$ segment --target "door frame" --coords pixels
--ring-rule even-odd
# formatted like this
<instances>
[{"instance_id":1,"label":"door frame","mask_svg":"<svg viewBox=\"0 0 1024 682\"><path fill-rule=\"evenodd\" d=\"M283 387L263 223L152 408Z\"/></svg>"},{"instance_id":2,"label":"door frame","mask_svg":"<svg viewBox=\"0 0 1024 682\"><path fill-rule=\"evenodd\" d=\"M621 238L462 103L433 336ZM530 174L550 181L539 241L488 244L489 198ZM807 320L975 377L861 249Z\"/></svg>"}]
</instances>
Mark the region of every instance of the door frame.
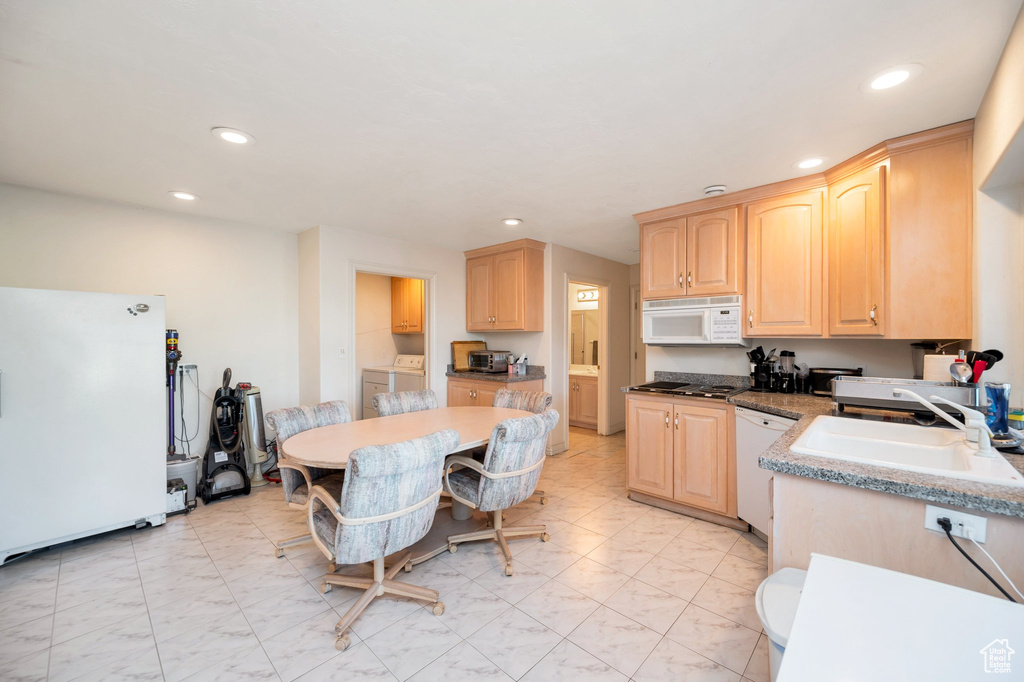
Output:
<instances>
[{"instance_id":1,"label":"door frame","mask_svg":"<svg viewBox=\"0 0 1024 682\"><path fill-rule=\"evenodd\" d=\"M640 285L630 285L630 301L632 307L630 317L630 386L646 382L646 347L642 339L642 313L643 303Z\"/></svg>"},{"instance_id":2,"label":"door frame","mask_svg":"<svg viewBox=\"0 0 1024 682\"><path fill-rule=\"evenodd\" d=\"M598 289L598 302L600 338L598 353L598 413L597 434L606 435L609 427L607 413L608 393L611 374L607 371L609 358L608 347L611 334L610 326L609 293L611 282L605 279L565 272L562 294L566 305L566 313L562 322L564 333L561 353L565 361L566 372L559 380L568 407L569 395L569 368L572 364L567 340L571 337L571 310L569 298L570 284L578 284Z\"/></svg>"},{"instance_id":3,"label":"door frame","mask_svg":"<svg viewBox=\"0 0 1024 682\"><path fill-rule=\"evenodd\" d=\"M424 302L427 308L424 314L424 324L428 324L424 336L424 388L434 390L434 378L431 370L433 357L436 347L437 322L436 315L436 281L438 276L436 272L363 261L349 261L348 281L352 297L347 330L345 334L346 343L345 348L351 349L347 360L349 376L361 386L362 376L357 373L356 333L357 299L356 278L358 272L386 276L415 278L424 280ZM349 398L350 408L356 407L361 413L362 403L354 405L355 398L361 391L354 383L350 388Z\"/></svg>"}]
</instances>

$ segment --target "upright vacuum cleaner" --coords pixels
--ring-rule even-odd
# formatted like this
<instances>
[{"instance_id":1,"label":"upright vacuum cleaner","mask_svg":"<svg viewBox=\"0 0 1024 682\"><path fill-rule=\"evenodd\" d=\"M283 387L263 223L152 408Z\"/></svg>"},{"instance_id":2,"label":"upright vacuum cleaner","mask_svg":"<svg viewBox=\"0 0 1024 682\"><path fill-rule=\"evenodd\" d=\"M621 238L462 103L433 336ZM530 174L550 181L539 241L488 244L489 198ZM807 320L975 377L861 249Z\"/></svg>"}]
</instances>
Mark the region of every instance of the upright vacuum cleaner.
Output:
<instances>
[{"instance_id":1,"label":"upright vacuum cleaner","mask_svg":"<svg viewBox=\"0 0 1024 682\"><path fill-rule=\"evenodd\" d=\"M204 503L238 494L250 494L251 486L247 470L244 448L245 437L242 426L245 409L245 391L240 387L230 388L231 368L224 370L222 385L215 393L210 423L210 437L204 458L200 486L200 493Z\"/></svg>"},{"instance_id":2,"label":"upright vacuum cleaner","mask_svg":"<svg viewBox=\"0 0 1024 682\"><path fill-rule=\"evenodd\" d=\"M167 329L165 334L166 340L165 362L167 373L168 405L168 442L167 457L168 461L185 461L185 454L176 454L175 432L174 425L174 408L176 384L176 370L182 354L178 347L179 335L175 329Z\"/></svg>"}]
</instances>

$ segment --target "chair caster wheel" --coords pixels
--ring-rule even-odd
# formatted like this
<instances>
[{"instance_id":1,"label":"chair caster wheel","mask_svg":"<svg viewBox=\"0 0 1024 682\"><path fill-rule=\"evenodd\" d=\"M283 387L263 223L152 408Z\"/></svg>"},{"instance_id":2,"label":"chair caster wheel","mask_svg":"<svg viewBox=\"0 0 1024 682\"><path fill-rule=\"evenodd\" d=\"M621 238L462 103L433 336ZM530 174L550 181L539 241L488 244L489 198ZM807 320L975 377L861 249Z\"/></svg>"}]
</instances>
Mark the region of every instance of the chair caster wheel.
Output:
<instances>
[{"instance_id":1,"label":"chair caster wheel","mask_svg":"<svg viewBox=\"0 0 1024 682\"><path fill-rule=\"evenodd\" d=\"M432 613L436 616L440 616L444 614L445 610L445 606L443 602L438 601L433 604L432 609Z\"/></svg>"},{"instance_id":2,"label":"chair caster wheel","mask_svg":"<svg viewBox=\"0 0 1024 682\"><path fill-rule=\"evenodd\" d=\"M342 651L346 650L350 645L350 639L347 634L343 634L338 637L335 644L337 650Z\"/></svg>"},{"instance_id":3,"label":"chair caster wheel","mask_svg":"<svg viewBox=\"0 0 1024 682\"><path fill-rule=\"evenodd\" d=\"M507 519L507 517L505 513L503 511L501 514L501 518L503 521Z\"/></svg>"},{"instance_id":4,"label":"chair caster wheel","mask_svg":"<svg viewBox=\"0 0 1024 682\"><path fill-rule=\"evenodd\" d=\"M404 571L407 573L411 572L413 569L413 565L411 561L406 563L404 567Z\"/></svg>"},{"instance_id":5,"label":"chair caster wheel","mask_svg":"<svg viewBox=\"0 0 1024 682\"><path fill-rule=\"evenodd\" d=\"M546 497L541 497L541 499L540 501L542 505L546 505L548 502L548 498Z\"/></svg>"},{"instance_id":6,"label":"chair caster wheel","mask_svg":"<svg viewBox=\"0 0 1024 682\"><path fill-rule=\"evenodd\" d=\"M275 557L278 558L282 558L284 555L284 549L282 548L276 548L275 551Z\"/></svg>"},{"instance_id":7,"label":"chair caster wheel","mask_svg":"<svg viewBox=\"0 0 1024 682\"><path fill-rule=\"evenodd\" d=\"M458 544L449 544L448 551L453 554L457 552L458 548Z\"/></svg>"},{"instance_id":8,"label":"chair caster wheel","mask_svg":"<svg viewBox=\"0 0 1024 682\"><path fill-rule=\"evenodd\" d=\"M336 563L332 562L328 564L328 572L333 573L337 570L337 566Z\"/></svg>"},{"instance_id":9,"label":"chair caster wheel","mask_svg":"<svg viewBox=\"0 0 1024 682\"><path fill-rule=\"evenodd\" d=\"M548 542L550 540L550 536L549 534L545 532L540 535L540 539L544 542Z\"/></svg>"},{"instance_id":10,"label":"chair caster wheel","mask_svg":"<svg viewBox=\"0 0 1024 682\"><path fill-rule=\"evenodd\" d=\"M506 577L507 576L512 576L514 572L514 568L510 565L506 565L505 570Z\"/></svg>"},{"instance_id":11,"label":"chair caster wheel","mask_svg":"<svg viewBox=\"0 0 1024 682\"><path fill-rule=\"evenodd\" d=\"M330 583L325 582L321 584L321 593L326 594L332 591L333 587Z\"/></svg>"}]
</instances>

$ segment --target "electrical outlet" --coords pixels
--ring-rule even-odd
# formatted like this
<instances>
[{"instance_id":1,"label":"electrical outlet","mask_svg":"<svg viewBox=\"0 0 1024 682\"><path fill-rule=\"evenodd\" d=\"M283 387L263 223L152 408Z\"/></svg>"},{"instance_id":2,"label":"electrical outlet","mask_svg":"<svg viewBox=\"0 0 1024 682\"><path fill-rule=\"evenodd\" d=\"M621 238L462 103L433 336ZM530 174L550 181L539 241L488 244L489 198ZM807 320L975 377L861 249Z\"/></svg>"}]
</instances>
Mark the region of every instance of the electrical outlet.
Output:
<instances>
[{"instance_id":1,"label":"electrical outlet","mask_svg":"<svg viewBox=\"0 0 1024 682\"><path fill-rule=\"evenodd\" d=\"M944 517L949 518L952 524L951 533L954 537L967 538L968 528L972 531L974 540L980 543L985 543L987 519L983 517L964 513L931 505L926 505L925 528L942 533L946 532L936 523L938 519Z\"/></svg>"},{"instance_id":2,"label":"electrical outlet","mask_svg":"<svg viewBox=\"0 0 1024 682\"><path fill-rule=\"evenodd\" d=\"M344 348L340 348L339 351L339 358L344 358L346 355L346 349Z\"/></svg>"}]
</instances>

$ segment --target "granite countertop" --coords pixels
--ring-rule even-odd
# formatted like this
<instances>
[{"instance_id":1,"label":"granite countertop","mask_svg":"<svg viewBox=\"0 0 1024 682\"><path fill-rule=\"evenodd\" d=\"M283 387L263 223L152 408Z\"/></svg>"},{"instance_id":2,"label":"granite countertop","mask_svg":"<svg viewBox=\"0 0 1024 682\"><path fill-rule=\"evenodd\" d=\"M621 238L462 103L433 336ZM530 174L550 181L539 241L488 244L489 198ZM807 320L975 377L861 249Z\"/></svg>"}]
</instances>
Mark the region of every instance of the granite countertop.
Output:
<instances>
[{"instance_id":1,"label":"granite countertop","mask_svg":"<svg viewBox=\"0 0 1024 682\"><path fill-rule=\"evenodd\" d=\"M545 379L546 375L543 366L533 365L527 365L527 373L523 375L510 375L506 373L490 373L475 371L454 371L454 366L450 364L447 367L446 376L456 378L460 378L474 380L491 381L505 383L514 383L526 381L541 380Z\"/></svg>"},{"instance_id":2,"label":"granite countertop","mask_svg":"<svg viewBox=\"0 0 1024 682\"><path fill-rule=\"evenodd\" d=\"M758 460L762 469L810 478L971 509L1024 518L1024 489L990 484L860 463L793 453L788 449L818 415L832 414L832 402L830 398L796 394L763 393L748 391L729 398L731 404L798 420L796 424L786 431ZM1024 474L1024 455L1002 454L1019 471Z\"/></svg>"}]
</instances>

